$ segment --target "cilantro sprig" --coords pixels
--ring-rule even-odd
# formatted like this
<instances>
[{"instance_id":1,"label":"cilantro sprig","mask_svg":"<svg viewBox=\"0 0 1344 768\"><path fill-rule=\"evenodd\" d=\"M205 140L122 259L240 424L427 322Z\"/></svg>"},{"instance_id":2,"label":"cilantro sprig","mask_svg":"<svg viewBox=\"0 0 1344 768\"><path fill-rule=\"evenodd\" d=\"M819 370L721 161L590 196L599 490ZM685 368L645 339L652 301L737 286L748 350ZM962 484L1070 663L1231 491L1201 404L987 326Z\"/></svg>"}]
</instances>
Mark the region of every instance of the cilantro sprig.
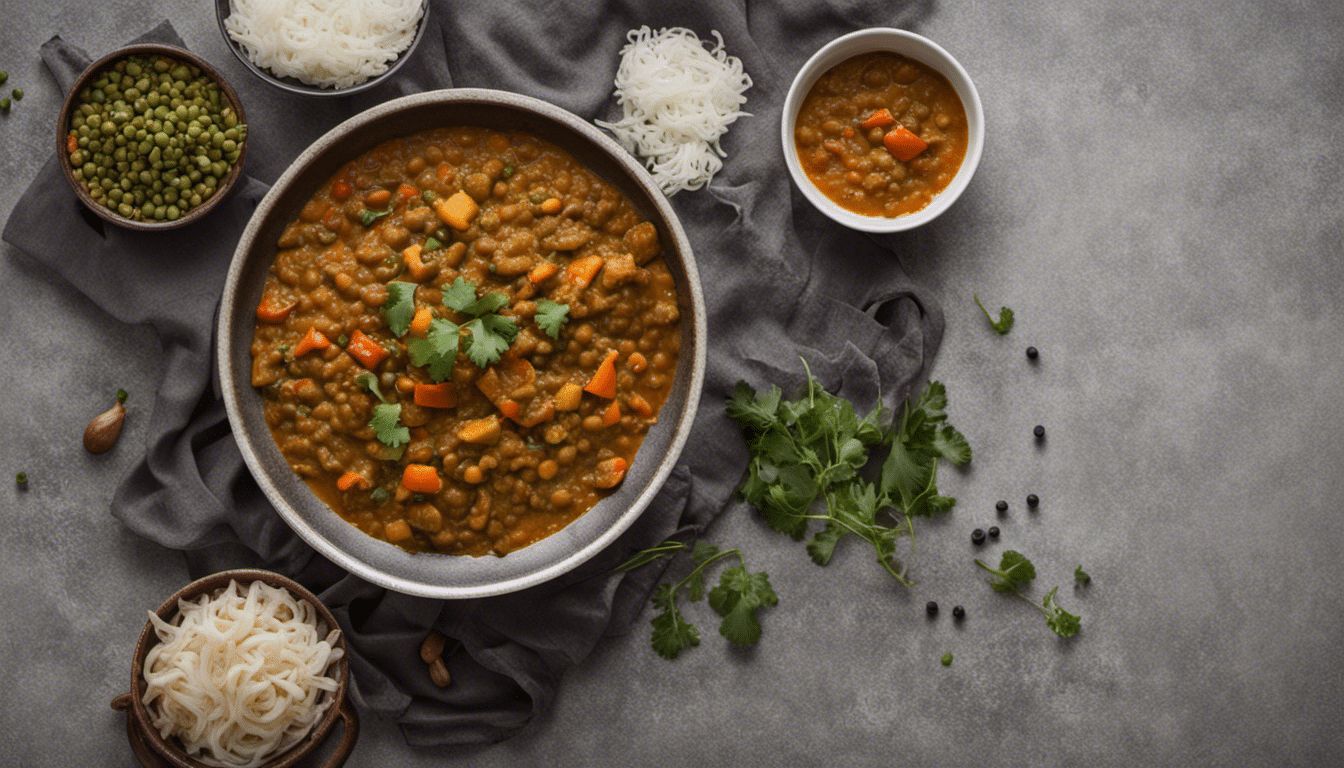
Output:
<instances>
[{"instance_id":1,"label":"cilantro sprig","mask_svg":"<svg viewBox=\"0 0 1344 768\"><path fill-rule=\"evenodd\" d=\"M569 305L546 299L541 299L536 302L537 311L534 319L538 326L551 338L558 340L561 328L568 322Z\"/></svg>"},{"instance_id":2,"label":"cilantro sprig","mask_svg":"<svg viewBox=\"0 0 1344 768\"><path fill-rule=\"evenodd\" d=\"M460 327L469 334L465 351L469 359L478 367L483 368L499 360L504 351L511 345L519 330L515 320L495 313L510 302L508 296L502 292L492 291L478 298L476 294L477 286L472 282L459 276L443 294L444 305L474 318Z\"/></svg>"},{"instance_id":3,"label":"cilantro sprig","mask_svg":"<svg viewBox=\"0 0 1344 768\"><path fill-rule=\"evenodd\" d=\"M382 314L390 330L398 337L405 335L409 329L409 325L415 313L414 297L417 284L413 282L395 281L387 284L388 296L382 307Z\"/></svg>"},{"instance_id":4,"label":"cilantro sprig","mask_svg":"<svg viewBox=\"0 0 1344 768\"><path fill-rule=\"evenodd\" d=\"M970 461L971 449L965 438L946 421L946 390L940 382L931 382L916 403L906 402L899 422L892 427L890 413L880 406L861 419L849 401L825 391L807 369L807 392L797 400L785 400L778 386L759 393L743 381L734 388L726 407L728 416L746 430L751 457L739 494L757 509L769 526L798 540L805 538L815 520L822 524L805 547L816 564L828 565L840 540L850 534L870 543L881 566L902 585L911 585L907 566L896 559L896 540L909 535L913 552L914 518L948 511L956 499L938 494L935 476L940 459L960 466ZM886 455L876 484L863 477L863 471L885 450ZM825 501L822 511L813 511L819 501Z\"/></svg>"},{"instance_id":5,"label":"cilantro sprig","mask_svg":"<svg viewBox=\"0 0 1344 768\"><path fill-rule=\"evenodd\" d=\"M995 569L976 557L975 564L993 576L990 586L997 592L1004 594L1013 594L1042 611L1046 618L1047 626L1060 637L1070 637L1079 631L1081 624L1081 617L1068 612L1055 601L1058 586L1050 590L1039 605L1023 595L1019 588L1026 585L1036 578L1035 567L1027 557L1014 550L1007 550L1002 555L999 567Z\"/></svg>"},{"instance_id":6,"label":"cilantro sprig","mask_svg":"<svg viewBox=\"0 0 1344 768\"><path fill-rule=\"evenodd\" d=\"M778 600L765 572L748 572L742 553L738 549L723 550L699 540L691 550L692 571L679 581L660 584L652 599L659 612L652 620L652 648L665 659L674 659L685 649L700 645L699 629L684 617L677 602L683 591L690 602L697 602L705 597L705 573L710 566L726 558L737 557L738 565L723 570L718 585L708 591L708 604L721 618L719 633L735 646L752 646L758 642L762 632L757 613L761 608L776 605ZM616 569L628 571L662 558L676 555L687 548L688 544L671 539L637 553Z\"/></svg>"},{"instance_id":7,"label":"cilantro sprig","mask_svg":"<svg viewBox=\"0 0 1344 768\"><path fill-rule=\"evenodd\" d=\"M998 334L1003 335L1007 334L1014 324L1014 315L1012 310L1007 307L1000 307L1000 318L995 320L981 302L977 295L973 294L974 301L978 305L989 321L992 327Z\"/></svg>"},{"instance_id":8,"label":"cilantro sprig","mask_svg":"<svg viewBox=\"0 0 1344 768\"><path fill-rule=\"evenodd\" d=\"M373 373L366 371L356 376L356 382L370 391L381 402L374 406L369 426L374 429L377 439L390 449L394 449L395 455L385 455L385 458L400 458L400 452L410 440L409 428L400 423L401 403L390 403L380 390L377 378Z\"/></svg>"}]
</instances>

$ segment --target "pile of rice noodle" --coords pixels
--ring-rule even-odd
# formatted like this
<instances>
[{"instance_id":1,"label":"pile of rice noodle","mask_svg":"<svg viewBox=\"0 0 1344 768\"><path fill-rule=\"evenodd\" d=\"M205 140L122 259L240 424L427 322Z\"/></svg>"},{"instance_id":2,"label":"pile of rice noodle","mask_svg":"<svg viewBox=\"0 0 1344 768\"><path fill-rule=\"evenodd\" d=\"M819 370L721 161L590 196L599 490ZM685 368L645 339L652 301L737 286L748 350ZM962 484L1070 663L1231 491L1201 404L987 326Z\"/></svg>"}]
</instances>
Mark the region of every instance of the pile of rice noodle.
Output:
<instances>
[{"instance_id":1,"label":"pile of rice noodle","mask_svg":"<svg viewBox=\"0 0 1344 768\"><path fill-rule=\"evenodd\" d=\"M615 123L595 121L612 132L628 151L641 155L661 189L669 196L680 190L696 190L707 184L722 166L723 151L718 141L733 121L748 114L739 110L752 83L738 58L726 55L720 33L712 31L717 44L708 51L694 32L685 28L667 28L655 33L646 26L629 32L615 80L617 102L623 107L623 118Z\"/></svg>"},{"instance_id":2,"label":"pile of rice noodle","mask_svg":"<svg viewBox=\"0 0 1344 768\"><path fill-rule=\"evenodd\" d=\"M254 580L244 593L235 580L213 599L204 594L196 601L180 601L175 624L167 624L151 611L150 619L161 642L149 650L142 673L148 685L142 700L150 712L152 724L165 739L176 738L189 755L205 764L227 768L255 767L297 743L310 731L330 705L338 682L326 672L344 653L334 645L340 632L334 628L325 639L319 637L318 615L309 602L295 598L288 591Z\"/></svg>"},{"instance_id":3,"label":"pile of rice noodle","mask_svg":"<svg viewBox=\"0 0 1344 768\"><path fill-rule=\"evenodd\" d=\"M351 87L383 73L412 42L423 10L423 0L231 0L232 13L225 20L225 30L256 65L278 76L295 78L309 85L332 88Z\"/></svg>"}]
</instances>

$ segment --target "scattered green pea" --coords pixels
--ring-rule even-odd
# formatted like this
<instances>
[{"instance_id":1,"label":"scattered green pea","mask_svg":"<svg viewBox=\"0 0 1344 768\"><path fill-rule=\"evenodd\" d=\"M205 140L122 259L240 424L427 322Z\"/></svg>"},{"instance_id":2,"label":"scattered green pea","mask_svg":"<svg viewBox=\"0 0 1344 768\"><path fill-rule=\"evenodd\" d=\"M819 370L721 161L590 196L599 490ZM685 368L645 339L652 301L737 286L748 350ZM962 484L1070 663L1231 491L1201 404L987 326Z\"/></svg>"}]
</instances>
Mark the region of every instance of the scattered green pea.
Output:
<instances>
[{"instance_id":1,"label":"scattered green pea","mask_svg":"<svg viewBox=\"0 0 1344 768\"><path fill-rule=\"evenodd\" d=\"M11 106L11 102L9 98L5 97L6 98L0 98L0 111L8 112Z\"/></svg>"},{"instance_id":2,"label":"scattered green pea","mask_svg":"<svg viewBox=\"0 0 1344 768\"><path fill-rule=\"evenodd\" d=\"M24 95L24 89L17 88L12 90L12 96L15 101L23 100Z\"/></svg>"},{"instance_id":3,"label":"scattered green pea","mask_svg":"<svg viewBox=\"0 0 1344 768\"><path fill-rule=\"evenodd\" d=\"M16 475L16 484L19 489L22 490L26 489L28 484L28 478L25 472L20 471Z\"/></svg>"},{"instance_id":4,"label":"scattered green pea","mask_svg":"<svg viewBox=\"0 0 1344 768\"><path fill-rule=\"evenodd\" d=\"M942 656L941 660L941 664L946 667L951 666L953 659L953 655L951 652L947 652Z\"/></svg>"},{"instance_id":5,"label":"scattered green pea","mask_svg":"<svg viewBox=\"0 0 1344 768\"><path fill-rule=\"evenodd\" d=\"M6 82L8 78L8 74L4 71L0 71L0 85Z\"/></svg>"}]
</instances>

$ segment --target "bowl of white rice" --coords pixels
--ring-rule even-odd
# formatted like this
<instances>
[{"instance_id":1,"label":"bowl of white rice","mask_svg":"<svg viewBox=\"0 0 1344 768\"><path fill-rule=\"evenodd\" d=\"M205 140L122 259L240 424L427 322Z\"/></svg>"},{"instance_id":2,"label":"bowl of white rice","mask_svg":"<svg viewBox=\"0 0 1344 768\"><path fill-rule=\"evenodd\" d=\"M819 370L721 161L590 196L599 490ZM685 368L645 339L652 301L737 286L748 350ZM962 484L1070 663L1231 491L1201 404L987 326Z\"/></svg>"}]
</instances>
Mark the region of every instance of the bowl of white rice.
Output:
<instances>
[{"instance_id":1,"label":"bowl of white rice","mask_svg":"<svg viewBox=\"0 0 1344 768\"><path fill-rule=\"evenodd\" d=\"M348 650L335 618L316 596L293 580L267 570L241 569L215 573L185 586L150 614L133 655L131 692L113 699L112 708L126 712L128 738L133 752L143 765L169 764L181 768L288 768L320 747L338 720L344 721L343 736L333 755L340 765L353 749L359 733L359 717L346 697L349 681Z\"/></svg>"},{"instance_id":2,"label":"bowl of white rice","mask_svg":"<svg viewBox=\"0 0 1344 768\"><path fill-rule=\"evenodd\" d=\"M249 70L271 85L290 94L317 97L347 96L371 89L392 76L411 57L424 34L429 0L215 0L217 20L227 46Z\"/></svg>"}]
</instances>

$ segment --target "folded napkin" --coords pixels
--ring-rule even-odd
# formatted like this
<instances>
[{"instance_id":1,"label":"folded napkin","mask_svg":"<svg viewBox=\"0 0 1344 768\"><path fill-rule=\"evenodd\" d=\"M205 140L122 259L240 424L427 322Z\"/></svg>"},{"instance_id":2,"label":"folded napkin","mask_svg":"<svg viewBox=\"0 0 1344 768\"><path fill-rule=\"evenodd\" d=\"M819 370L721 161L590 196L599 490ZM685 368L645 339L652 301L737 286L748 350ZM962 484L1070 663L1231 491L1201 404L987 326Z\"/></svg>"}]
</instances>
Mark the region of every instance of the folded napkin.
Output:
<instances>
[{"instance_id":1,"label":"folded napkin","mask_svg":"<svg viewBox=\"0 0 1344 768\"><path fill-rule=\"evenodd\" d=\"M410 744L467 745L494 742L515 733L549 705L564 669L583 660L604 635L624 631L636 620L661 570L656 565L625 574L611 571L634 551L673 535L696 536L728 508L747 459L741 435L724 414L724 402L737 380L800 391L804 358L820 382L868 409L880 399L896 406L930 365L942 335L942 314L879 242L821 218L791 187L777 140L781 105L792 75L814 50L837 35L865 26L910 26L930 3L831 2L804 9L787 3L672 8L654 0L618 0L566 8L562 26L537 3L504 4L487 0L432 0L426 36L416 54L389 84L332 105L282 98L254 79L233 82L250 112L248 173L272 180L307 142L302 135L276 129L282 120L317 122L322 131L364 107L401 94L455 85L500 88L546 99L589 119L617 116L611 84L627 30L641 26L688 26L706 39L717 29L754 80L746 108L754 114L738 121L723 142L729 158L709 189L672 197L698 259L710 326L706 385L688 449L648 511L607 550L559 579L513 594L476 600L440 601L397 594L352 577L310 549L281 521L246 470L211 379L214 314L233 247L267 185L251 177L203 221L162 234L137 233L105 224L84 209L61 178L58 157L47 162L9 217L2 237L123 323L151 325L162 342L165 370L148 419L145 444L118 447L144 454L114 495L111 511L132 530L183 554L194 577L230 567L265 567L290 575L315 591L337 616L350 644L356 703L365 711L397 719ZM444 690L432 685L417 649L431 627L450 636L452 685ZM57 83L67 89L91 58L66 41L54 37L41 52ZM183 44L166 21L141 40ZM766 564L771 554L761 551L752 562Z\"/></svg>"}]
</instances>

